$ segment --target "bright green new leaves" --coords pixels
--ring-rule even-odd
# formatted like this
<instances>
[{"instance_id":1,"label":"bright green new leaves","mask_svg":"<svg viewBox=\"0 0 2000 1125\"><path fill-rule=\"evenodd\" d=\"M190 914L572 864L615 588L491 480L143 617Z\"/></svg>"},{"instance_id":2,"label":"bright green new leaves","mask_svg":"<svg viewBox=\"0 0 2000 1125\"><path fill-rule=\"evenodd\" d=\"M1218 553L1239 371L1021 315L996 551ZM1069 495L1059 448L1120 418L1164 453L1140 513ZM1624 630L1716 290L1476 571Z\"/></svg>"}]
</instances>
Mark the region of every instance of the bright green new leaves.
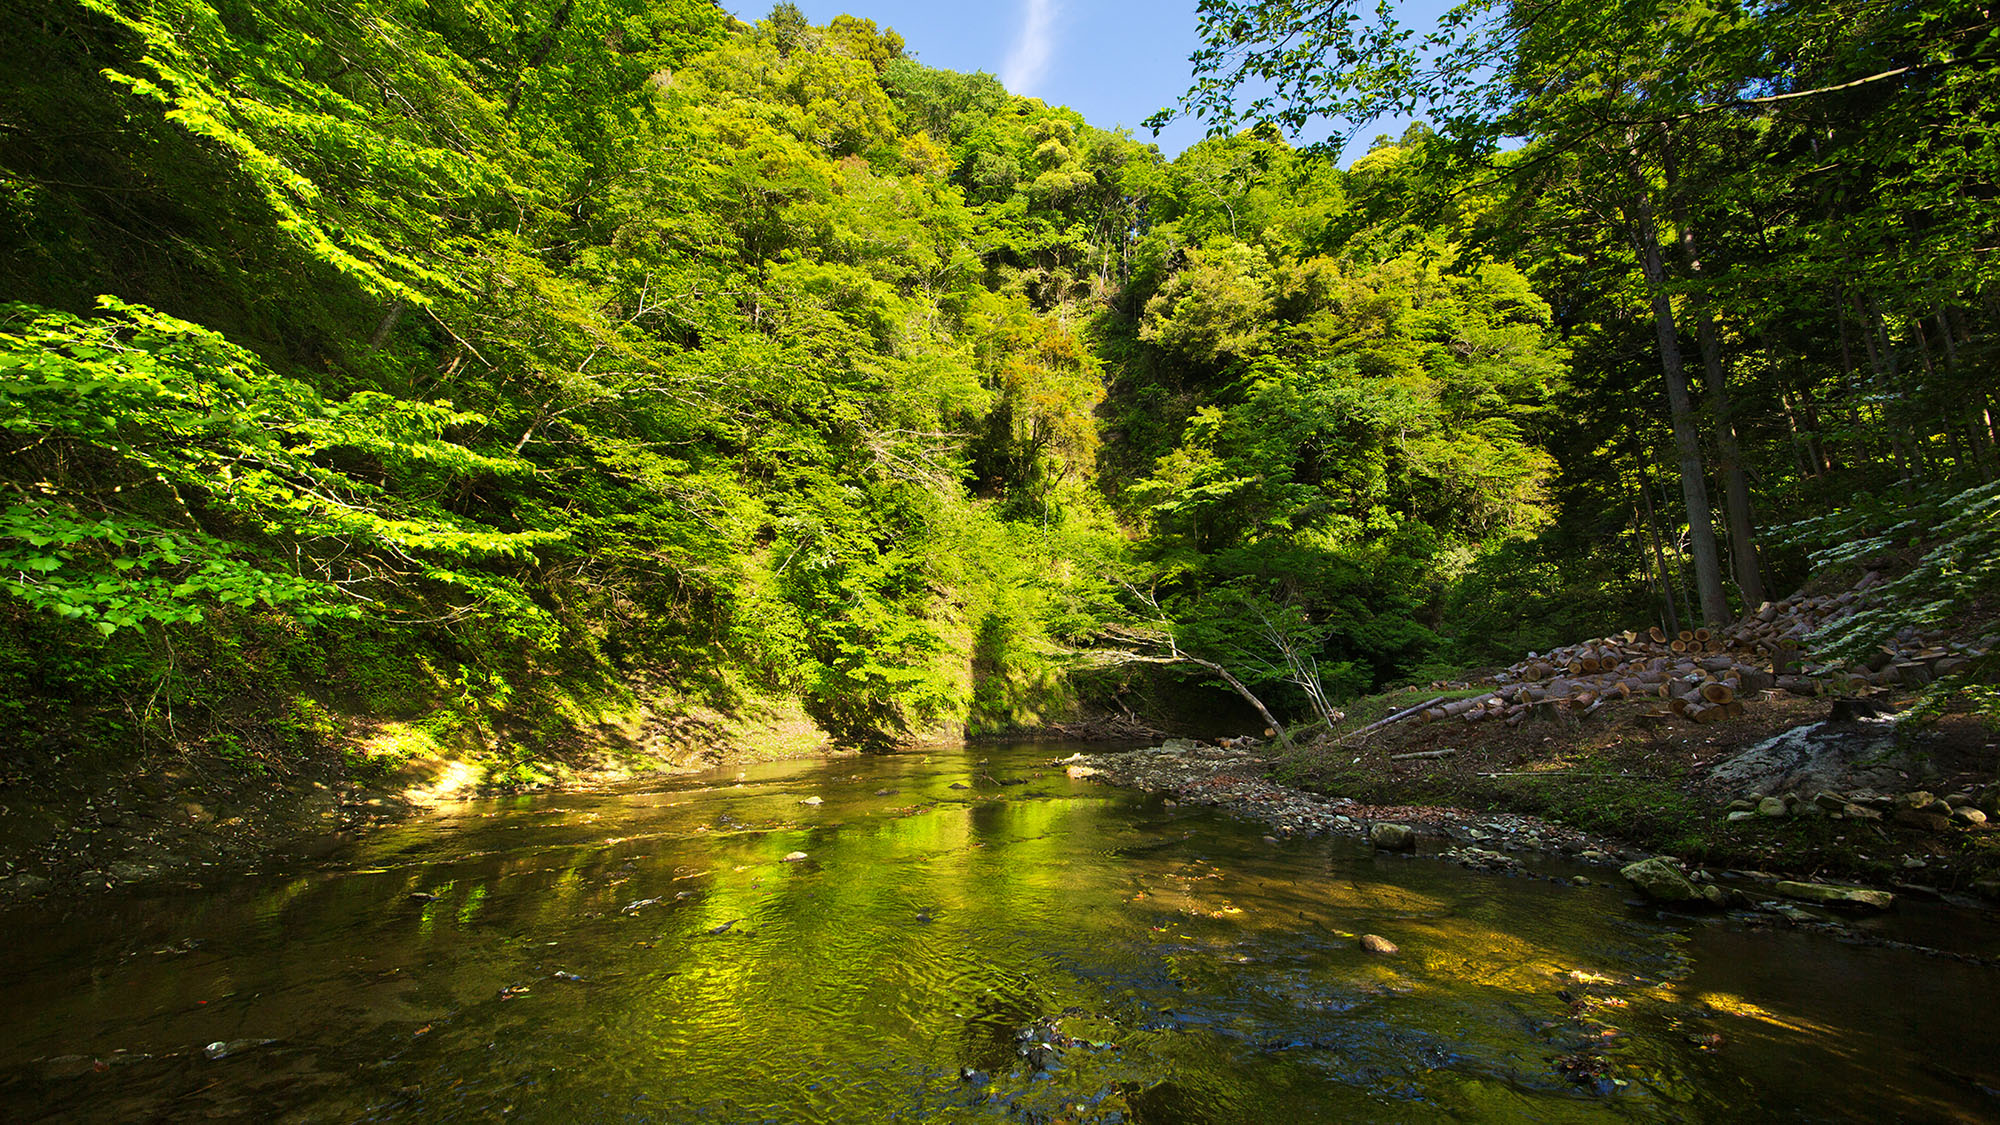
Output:
<instances>
[{"instance_id":1,"label":"bright green new leaves","mask_svg":"<svg viewBox=\"0 0 2000 1125\"><path fill-rule=\"evenodd\" d=\"M59 502L13 502L0 511L0 588L31 606L63 618L87 621L104 635L153 623L197 622L214 606L279 608L308 617L358 615L358 606L331 601L326 584L258 567L239 558L235 545L198 532L158 527L132 517L84 520Z\"/></svg>"},{"instance_id":2,"label":"bright green new leaves","mask_svg":"<svg viewBox=\"0 0 2000 1125\"><path fill-rule=\"evenodd\" d=\"M168 120L226 150L261 194L280 228L305 252L381 295L420 301L452 280L435 253L452 234L445 216L457 206L491 209L512 189L505 171L474 154L493 150L502 122L455 59L431 37L385 11L288 3L251 8L257 33L245 36L229 25L215 5L197 0L161 0L143 5L81 0L82 5L129 30L144 46L136 67L106 76L163 107ZM357 81L315 82L311 74L356 72ZM387 100L395 109L383 114L361 98Z\"/></svg>"},{"instance_id":3,"label":"bright green new leaves","mask_svg":"<svg viewBox=\"0 0 2000 1125\"><path fill-rule=\"evenodd\" d=\"M1186 262L1147 303L1139 337L1197 363L1212 364L1247 358L1262 350L1272 317L1271 268L1262 252L1239 242L1225 242L1212 248L1188 250Z\"/></svg>"},{"instance_id":4,"label":"bright green new leaves","mask_svg":"<svg viewBox=\"0 0 2000 1125\"><path fill-rule=\"evenodd\" d=\"M481 420L443 406L366 393L331 403L212 333L145 308L104 300L105 315L95 321L14 304L0 315L0 430L5 432L4 477L17 497L3 511L6 590L40 608L93 622L104 633L149 622L192 621L211 605L291 607L308 616L392 609L425 586L453 587L470 596L464 612L540 616L515 585L479 571L489 559L533 561L532 548L564 538L555 532L504 532L453 516L419 496L455 482L518 476L525 464L472 451L442 435Z\"/></svg>"},{"instance_id":5,"label":"bright green new leaves","mask_svg":"<svg viewBox=\"0 0 2000 1125\"><path fill-rule=\"evenodd\" d=\"M1151 302L1140 334L1197 362L1253 360L1236 404L1199 411L1181 448L1163 459L1154 477L1138 486L1157 518L1199 529L1200 540L1213 546L1314 530L1342 542L1410 518L1476 543L1491 533L1530 529L1548 518L1542 491L1550 460L1523 439L1519 424L1563 374L1562 354L1547 330L1548 311L1512 268L1488 264L1474 277L1448 275L1411 257L1370 268L1318 259L1271 270L1250 247L1237 244L1188 254L1188 263Z\"/></svg>"}]
</instances>

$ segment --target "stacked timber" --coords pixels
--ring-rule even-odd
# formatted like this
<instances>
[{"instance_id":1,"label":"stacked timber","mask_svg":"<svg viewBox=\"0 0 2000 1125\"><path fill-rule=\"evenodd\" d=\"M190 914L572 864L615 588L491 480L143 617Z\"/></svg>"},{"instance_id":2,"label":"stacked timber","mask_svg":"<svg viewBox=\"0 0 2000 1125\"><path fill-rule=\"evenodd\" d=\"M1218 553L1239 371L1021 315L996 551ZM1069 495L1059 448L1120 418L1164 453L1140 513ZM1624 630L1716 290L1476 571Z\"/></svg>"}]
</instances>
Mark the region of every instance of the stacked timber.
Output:
<instances>
[{"instance_id":1,"label":"stacked timber","mask_svg":"<svg viewBox=\"0 0 2000 1125\"><path fill-rule=\"evenodd\" d=\"M1671 636L1660 627L1599 638L1530 656L1485 681L1491 692L1427 708L1423 720L1504 721L1511 725L1570 713L1588 715L1617 700L1648 699L1657 701L1656 719L1678 718L1705 724L1742 715L1747 703L1767 694L1853 694L1897 686L1920 687L1984 654L1985 646L1953 644L1942 635L1906 628L1872 658L1854 666L1812 662L1806 649L1807 638L1816 630L1859 611L1879 576L1871 571L1851 590L1829 595L1798 594L1779 602L1766 602L1727 628L1686 630Z\"/></svg>"}]
</instances>

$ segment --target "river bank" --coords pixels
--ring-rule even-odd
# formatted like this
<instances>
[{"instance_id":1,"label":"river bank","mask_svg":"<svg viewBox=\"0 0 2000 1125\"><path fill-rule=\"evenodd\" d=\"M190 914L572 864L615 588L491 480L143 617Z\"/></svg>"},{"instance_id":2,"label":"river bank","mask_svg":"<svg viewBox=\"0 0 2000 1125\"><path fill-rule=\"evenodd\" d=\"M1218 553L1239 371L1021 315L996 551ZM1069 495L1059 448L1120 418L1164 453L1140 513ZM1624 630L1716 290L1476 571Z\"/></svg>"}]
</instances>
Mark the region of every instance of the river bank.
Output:
<instances>
[{"instance_id":1,"label":"river bank","mask_svg":"<svg viewBox=\"0 0 2000 1125\"><path fill-rule=\"evenodd\" d=\"M1980 820L1996 812L1995 733L1969 717L1950 715L1925 727L1895 721L1893 696L1871 706L1772 695L1736 719L1699 725L1663 719L1641 700L1615 702L1586 715L1522 724L1404 721L1367 728L1435 696L1431 687L1359 700L1341 728L1287 750L1246 738L1221 745L1147 738L1169 752L1111 753L1075 763L1110 781L1224 809L1264 825L1277 837L1368 833L1375 824L1406 825L1433 851L1475 869L1519 873L1521 856L1542 852L1608 868L1655 854L1671 855L1694 871L1731 871L1869 883L1901 894L1971 903L2000 898L2000 832ZM643 732L615 731L556 749L530 782L480 769L480 749L432 745L417 755L388 746L403 735L394 724L350 723L346 740L321 752L268 763L197 746L134 756L113 750L17 757L0 777L0 900L106 892L127 884L196 883L288 858L321 855L439 804L484 793L598 789L627 780L836 753L801 716L773 714L754 727L724 728L700 715L656 720ZM1054 732L1072 738L1130 741L1143 732L1128 722Z\"/></svg>"},{"instance_id":2,"label":"river bank","mask_svg":"<svg viewBox=\"0 0 2000 1125\"><path fill-rule=\"evenodd\" d=\"M1426 700L1432 689L1394 693L1358 703L1341 731L1288 748L1247 738L1211 744L1175 739L1148 753L1093 755L1066 764L1080 775L1166 794L1174 800L1217 806L1268 826L1276 836L1344 834L1364 839L1390 825L1378 847L1424 849L1477 869L1520 872L1520 854L1541 852L1608 868L1667 854L1703 881L1726 870L1769 883L1781 878L1869 883L1903 894L1970 905L2000 900L2000 835L1985 810L2000 799L1992 773L1995 732L1973 719L1949 714L1933 725L1899 721L1891 701L1863 709L1826 700L1773 699L1741 718L1709 725L1663 724L1641 702L1607 708L1583 720L1515 725L1405 722L1366 731L1373 722Z\"/></svg>"}]
</instances>

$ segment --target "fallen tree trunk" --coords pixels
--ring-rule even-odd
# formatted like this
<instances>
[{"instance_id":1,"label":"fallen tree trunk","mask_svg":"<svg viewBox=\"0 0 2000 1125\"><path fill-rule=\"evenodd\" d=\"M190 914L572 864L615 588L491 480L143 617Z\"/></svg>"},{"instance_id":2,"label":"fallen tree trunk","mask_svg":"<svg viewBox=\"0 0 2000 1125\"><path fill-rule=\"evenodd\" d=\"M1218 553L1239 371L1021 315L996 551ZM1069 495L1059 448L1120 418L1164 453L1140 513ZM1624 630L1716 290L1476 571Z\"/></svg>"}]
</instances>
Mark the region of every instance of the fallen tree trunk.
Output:
<instances>
[{"instance_id":1,"label":"fallen tree trunk","mask_svg":"<svg viewBox=\"0 0 2000 1125\"><path fill-rule=\"evenodd\" d=\"M1444 703L1446 697L1440 696L1420 704L1404 709L1355 731L1351 736L1344 736L1339 741L1344 743L1347 737L1364 738L1375 731L1399 721L1408 718Z\"/></svg>"},{"instance_id":2,"label":"fallen tree trunk","mask_svg":"<svg viewBox=\"0 0 2000 1125\"><path fill-rule=\"evenodd\" d=\"M1267 728L1287 750L1294 749L1293 745L1284 727L1255 695L1236 677L1220 664L1177 651L1174 657L1168 659L1188 662L1209 671L1225 682L1263 718Z\"/></svg>"},{"instance_id":3,"label":"fallen tree trunk","mask_svg":"<svg viewBox=\"0 0 2000 1125\"><path fill-rule=\"evenodd\" d=\"M1239 679L1218 663L1190 655L1177 649L1172 655L1154 656L1128 652L1112 654L1095 654L1091 664L1098 667L1112 667L1130 664L1169 665L1179 663L1193 664L1210 672L1222 680L1260 715L1266 724L1266 728L1288 751L1295 748L1285 728L1254 693Z\"/></svg>"}]
</instances>

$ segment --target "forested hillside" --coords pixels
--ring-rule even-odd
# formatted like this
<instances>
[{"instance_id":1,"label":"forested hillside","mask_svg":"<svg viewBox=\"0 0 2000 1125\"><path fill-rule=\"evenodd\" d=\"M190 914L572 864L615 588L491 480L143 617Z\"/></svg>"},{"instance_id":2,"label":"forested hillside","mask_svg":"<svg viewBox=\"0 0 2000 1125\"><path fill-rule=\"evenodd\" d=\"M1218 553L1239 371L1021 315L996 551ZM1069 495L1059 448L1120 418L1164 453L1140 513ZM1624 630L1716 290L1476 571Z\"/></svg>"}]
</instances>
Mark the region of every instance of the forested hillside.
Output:
<instances>
[{"instance_id":1,"label":"forested hillside","mask_svg":"<svg viewBox=\"0 0 2000 1125\"><path fill-rule=\"evenodd\" d=\"M1370 689L1615 628L1726 619L1853 557L1946 551L1891 595L1904 620L1986 613L1996 547L1995 26L1979 6L1555 4L1573 23L1505 24L1499 94L1377 148L1347 170L1283 140L1283 116L1197 100L1224 133L1169 161L1143 139L914 59L895 32L858 17L814 28L790 4L745 27L705 0L536 0L522 5L78 0L16 10L0 101L0 523L0 718L25 752L198 744L269 765L393 726L380 754L470 747L500 780L531 780L552 745L725 737L800 709L831 740L866 747L939 732L1020 730L1158 701L1160 666L1123 660L1178 649L1228 666L1288 717ZM1216 66L1285 33L1290 5L1206 5ZM1588 57L1559 48L1575 35L1618 45Z\"/></svg>"}]
</instances>

